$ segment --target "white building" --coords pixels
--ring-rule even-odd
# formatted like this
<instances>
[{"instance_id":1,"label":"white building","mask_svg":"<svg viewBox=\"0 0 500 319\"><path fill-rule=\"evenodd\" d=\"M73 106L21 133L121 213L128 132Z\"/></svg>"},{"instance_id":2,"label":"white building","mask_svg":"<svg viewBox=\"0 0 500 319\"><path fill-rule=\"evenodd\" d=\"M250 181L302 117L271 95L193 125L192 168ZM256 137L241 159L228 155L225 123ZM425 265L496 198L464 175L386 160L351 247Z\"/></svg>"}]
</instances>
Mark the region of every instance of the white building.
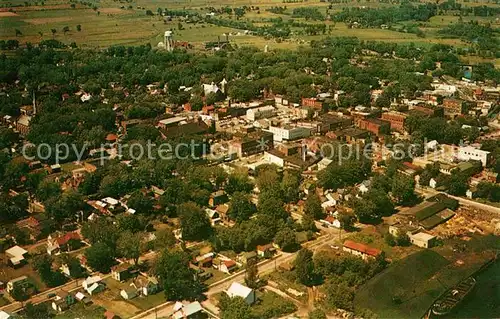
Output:
<instances>
[{"instance_id":1,"label":"white building","mask_svg":"<svg viewBox=\"0 0 500 319\"><path fill-rule=\"evenodd\" d=\"M431 248L434 244L436 237L426 233L421 232L414 234L410 234L410 239L411 243L419 247L426 248Z\"/></svg>"},{"instance_id":2,"label":"white building","mask_svg":"<svg viewBox=\"0 0 500 319\"><path fill-rule=\"evenodd\" d=\"M256 299L255 292L255 291L250 288L236 282L233 282L229 288L226 292L227 295L231 298L235 297L239 297L243 298L246 302L246 303L250 305L254 303Z\"/></svg>"},{"instance_id":3,"label":"white building","mask_svg":"<svg viewBox=\"0 0 500 319\"><path fill-rule=\"evenodd\" d=\"M7 319L12 318L12 316L6 312L4 311L0 311L0 319Z\"/></svg>"},{"instance_id":4,"label":"white building","mask_svg":"<svg viewBox=\"0 0 500 319\"><path fill-rule=\"evenodd\" d=\"M257 108L249 109L246 113L246 117L248 121L255 121L259 119L272 117L274 115L274 111L275 111L274 107L269 105L270 106L265 106Z\"/></svg>"},{"instance_id":5,"label":"white building","mask_svg":"<svg viewBox=\"0 0 500 319\"><path fill-rule=\"evenodd\" d=\"M458 155L458 159L463 161L476 160L481 161L481 162L484 168L488 165L490 157L490 152L477 149L473 147L468 146L466 147L460 147L459 150Z\"/></svg>"},{"instance_id":6,"label":"white building","mask_svg":"<svg viewBox=\"0 0 500 319\"><path fill-rule=\"evenodd\" d=\"M310 136L311 132L310 129L302 127L282 127L270 126L268 130L266 130L272 133L273 133L273 137L274 141L281 141L285 140L288 141L303 138Z\"/></svg>"}]
</instances>

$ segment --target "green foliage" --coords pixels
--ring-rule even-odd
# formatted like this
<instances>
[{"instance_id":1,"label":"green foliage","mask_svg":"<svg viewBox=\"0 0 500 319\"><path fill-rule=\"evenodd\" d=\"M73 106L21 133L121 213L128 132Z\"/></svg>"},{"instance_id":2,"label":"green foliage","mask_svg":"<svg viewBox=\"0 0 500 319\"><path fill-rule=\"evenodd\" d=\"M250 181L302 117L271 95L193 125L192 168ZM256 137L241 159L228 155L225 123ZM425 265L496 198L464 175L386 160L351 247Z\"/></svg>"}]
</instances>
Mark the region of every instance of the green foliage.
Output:
<instances>
[{"instance_id":1,"label":"green foliage","mask_svg":"<svg viewBox=\"0 0 500 319\"><path fill-rule=\"evenodd\" d=\"M353 310L354 293L353 289L343 282L337 283L339 282L331 281L326 283L325 288L326 298L325 302L329 307L342 309L347 310Z\"/></svg>"},{"instance_id":2,"label":"green foliage","mask_svg":"<svg viewBox=\"0 0 500 319\"><path fill-rule=\"evenodd\" d=\"M212 232L211 224L205 212L194 203L189 202L179 205L177 210L180 220L182 232L182 238L185 240L202 240L207 239L211 236Z\"/></svg>"},{"instance_id":3,"label":"green foliage","mask_svg":"<svg viewBox=\"0 0 500 319\"><path fill-rule=\"evenodd\" d=\"M315 190L311 191L310 191L307 197L305 204L305 213L306 215L311 217L316 220L322 219L325 215L325 214L321 205L321 201L318 194L317 194Z\"/></svg>"},{"instance_id":4,"label":"green foliage","mask_svg":"<svg viewBox=\"0 0 500 319\"><path fill-rule=\"evenodd\" d=\"M275 236L274 241L283 251L288 252L292 252L298 249L300 246L297 241L296 235L294 231L292 229L288 228L285 227L278 231Z\"/></svg>"},{"instance_id":5,"label":"green foliage","mask_svg":"<svg viewBox=\"0 0 500 319\"><path fill-rule=\"evenodd\" d=\"M124 231L120 236L117 242L117 250L120 255L128 259L133 259L135 265L138 265L139 258L142 252L142 241L144 236L143 233L133 233L129 231Z\"/></svg>"},{"instance_id":6,"label":"green foliage","mask_svg":"<svg viewBox=\"0 0 500 319\"><path fill-rule=\"evenodd\" d=\"M336 161L332 162L327 168L319 173L318 177L320 185L328 189L333 189L342 188L347 186L351 186L364 180L371 171L371 163L364 159L360 161L348 160L340 164Z\"/></svg>"},{"instance_id":7,"label":"green foliage","mask_svg":"<svg viewBox=\"0 0 500 319\"><path fill-rule=\"evenodd\" d=\"M248 195L238 192L233 194L229 203L228 216L233 220L237 222L241 222L249 219L257 210L255 204L252 203Z\"/></svg>"},{"instance_id":8,"label":"green foliage","mask_svg":"<svg viewBox=\"0 0 500 319\"><path fill-rule=\"evenodd\" d=\"M304 248L299 251L295 260L295 265L297 280L298 282L307 286L312 286L318 283L317 275L315 272L313 260L313 253L309 250Z\"/></svg>"},{"instance_id":9,"label":"green foliage","mask_svg":"<svg viewBox=\"0 0 500 319\"><path fill-rule=\"evenodd\" d=\"M315 310L309 312L308 317L310 319L327 319L327 317L323 310L319 309L315 309Z\"/></svg>"},{"instance_id":10,"label":"green foliage","mask_svg":"<svg viewBox=\"0 0 500 319\"><path fill-rule=\"evenodd\" d=\"M253 314L250 306L246 302L243 298L239 297L230 298L230 297L223 293L219 300L219 307L221 311L221 319L256 319L257 317Z\"/></svg>"},{"instance_id":11,"label":"green foliage","mask_svg":"<svg viewBox=\"0 0 500 319\"><path fill-rule=\"evenodd\" d=\"M189 256L182 252L174 251L170 252L165 250L161 254L155 266L155 273L161 280L164 290L166 299L170 301L193 300L201 296L203 285L195 279L194 271L189 266Z\"/></svg>"},{"instance_id":12,"label":"green foliage","mask_svg":"<svg viewBox=\"0 0 500 319\"><path fill-rule=\"evenodd\" d=\"M392 187L392 195L398 205L410 205L415 203L417 199L415 192L415 183L413 177L402 174L398 174L393 178Z\"/></svg>"},{"instance_id":13,"label":"green foliage","mask_svg":"<svg viewBox=\"0 0 500 319\"><path fill-rule=\"evenodd\" d=\"M98 242L87 249L86 249L84 253L87 260L87 264L94 270L103 273L109 273L112 267L116 262L114 257L115 255L113 250L103 242Z\"/></svg>"}]
</instances>

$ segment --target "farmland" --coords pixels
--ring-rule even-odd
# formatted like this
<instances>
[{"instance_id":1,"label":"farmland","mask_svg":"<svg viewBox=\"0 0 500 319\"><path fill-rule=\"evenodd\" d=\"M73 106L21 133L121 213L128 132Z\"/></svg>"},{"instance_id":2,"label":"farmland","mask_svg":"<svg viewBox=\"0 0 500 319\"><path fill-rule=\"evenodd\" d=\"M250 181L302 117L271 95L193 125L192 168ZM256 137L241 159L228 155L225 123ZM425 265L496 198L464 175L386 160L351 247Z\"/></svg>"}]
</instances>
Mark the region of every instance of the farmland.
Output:
<instances>
[{"instance_id":1,"label":"farmland","mask_svg":"<svg viewBox=\"0 0 500 319\"><path fill-rule=\"evenodd\" d=\"M394 42L399 43L412 42L423 46L438 43L460 46L465 44L459 39L441 38L437 31L451 23L457 23L458 19L455 12L431 17L427 22L418 21L418 26L426 37L418 36L414 33L406 31L407 25L415 25L412 21L394 25L391 29L375 28L354 28L345 23L327 20L320 23L326 26L326 32L315 34L304 34L303 27L291 27L291 36L284 38L277 38L252 35L245 33L243 29L217 25L202 20L197 23L185 23L182 17L167 20L157 14L158 9L181 10L189 9L189 12L203 16L209 12L209 7L222 8L226 6L234 9L245 6L255 8L247 10L240 18L224 13L216 15L218 19L231 22L243 22L260 27L273 27L271 21L278 19L285 22L292 20L297 23L317 25L319 21L312 21L292 15L293 9L302 7L316 8L320 14L340 12L343 8L352 7L380 8L389 6L383 3L365 2L334 3L330 4L318 0L283 4L277 0L259 0L215 1L211 0L173 1L140 0L133 2L102 1L82 3L62 0L46 0L42 6L40 2L15 0L2 4L0 15L0 40L15 39L22 43L27 42L35 43L52 38L67 44L74 42L80 47L107 47L113 45L133 45L150 44L155 47L162 39L165 30L174 30L174 39L189 42L194 48L202 48L207 41L217 41L218 36L229 34L229 40L238 46L253 45L263 49L266 45L274 49L292 49L314 40L319 40L327 36L352 36L365 40ZM494 16L486 17L474 17L469 19L495 25L499 22ZM279 12L270 12L270 8L286 5L286 10ZM151 14L145 14L149 9ZM467 17L463 21L469 21Z\"/></svg>"}]
</instances>

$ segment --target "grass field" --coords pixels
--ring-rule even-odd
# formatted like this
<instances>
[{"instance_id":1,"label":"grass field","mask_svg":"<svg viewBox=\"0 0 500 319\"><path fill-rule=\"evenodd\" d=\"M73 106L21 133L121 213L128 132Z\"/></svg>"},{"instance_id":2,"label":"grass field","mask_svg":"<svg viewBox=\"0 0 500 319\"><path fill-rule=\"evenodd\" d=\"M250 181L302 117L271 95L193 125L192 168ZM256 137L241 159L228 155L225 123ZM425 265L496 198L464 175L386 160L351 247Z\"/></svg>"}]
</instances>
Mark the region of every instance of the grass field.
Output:
<instances>
[{"instance_id":1,"label":"grass field","mask_svg":"<svg viewBox=\"0 0 500 319\"><path fill-rule=\"evenodd\" d=\"M449 288L454 286L463 279L471 275L494 255L490 251L496 247L491 237L481 237L465 242L457 239L456 243L466 247L464 251L456 251L449 248L454 246L452 242L442 247L438 247L433 250L422 250L394 263L387 269L370 280L357 291L355 299L355 306L358 310L363 309L368 309L382 318L420 318L439 296Z\"/></svg>"},{"instance_id":2,"label":"grass field","mask_svg":"<svg viewBox=\"0 0 500 319\"><path fill-rule=\"evenodd\" d=\"M76 319L74 318L86 319L103 318L106 310L103 308L97 305L84 306L83 304L79 303L78 304L71 306L71 308L63 313L57 315L53 318L58 319Z\"/></svg>"},{"instance_id":3,"label":"grass field","mask_svg":"<svg viewBox=\"0 0 500 319\"><path fill-rule=\"evenodd\" d=\"M54 39L67 43L75 42L81 47L107 47L111 45L138 45L148 43L155 47L162 40L164 31L174 29L174 39L189 42L197 48L201 48L206 41L217 41L217 36L227 33L232 33L230 40L239 46L254 45L262 49L267 45L272 49L293 49L312 40L318 40L326 36L354 36L364 40L399 42L414 42L421 45L427 45L438 42L454 45L463 45L459 40L437 38L437 29L459 20L453 16L440 16L434 17L422 27L427 36L420 39L414 34L378 29L348 29L344 23L325 22L333 27L331 33L325 35L293 37L279 43L274 40L267 40L261 37L237 34L239 30L207 24L183 24L184 30L178 30L178 21L164 22L160 16L146 16L145 11L148 9L156 13L157 8L180 9L187 8L206 13L206 7L239 6L258 6L260 10L247 13L242 19L259 24L263 19L280 17L290 19L290 15L279 15L268 12L264 9L274 6L287 6L287 13L300 6L316 7L325 13L329 4L315 0L302 3L289 3L283 4L281 0L138 0L133 3L122 3L110 0L90 1L98 6L95 10L78 3L71 9L69 0L46 0L43 6L33 0L28 1L29 6L25 6L23 0L10 0L2 3L0 13L0 39L16 39L16 28L23 34L17 37L21 43L26 42L36 43L45 39ZM377 7L389 5L376 2L353 2L332 5L334 10L340 10L344 7L353 6ZM482 19L483 21L496 22L494 18ZM63 33L63 27L69 27L70 31ZM77 31L77 25L81 25L81 31ZM9 7L13 11L8 13ZM51 29L57 30L54 34Z\"/></svg>"}]
</instances>

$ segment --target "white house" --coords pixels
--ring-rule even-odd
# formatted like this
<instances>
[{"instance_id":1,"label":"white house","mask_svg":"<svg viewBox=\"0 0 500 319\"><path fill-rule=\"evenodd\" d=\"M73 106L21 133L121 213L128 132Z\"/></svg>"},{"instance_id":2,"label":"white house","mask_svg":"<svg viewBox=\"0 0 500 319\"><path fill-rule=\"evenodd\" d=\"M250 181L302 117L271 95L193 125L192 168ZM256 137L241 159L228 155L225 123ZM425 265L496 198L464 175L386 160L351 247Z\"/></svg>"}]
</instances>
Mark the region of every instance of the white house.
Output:
<instances>
[{"instance_id":1,"label":"white house","mask_svg":"<svg viewBox=\"0 0 500 319\"><path fill-rule=\"evenodd\" d=\"M24 249L19 246L16 245L6 250L5 253L9 259L10 263L14 266L20 265L21 263L25 261L25 256L28 252Z\"/></svg>"},{"instance_id":2,"label":"white house","mask_svg":"<svg viewBox=\"0 0 500 319\"><path fill-rule=\"evenodd\" d=\"M341 224L339 220L334 217L330 215L331 216L328 216L324 219L319 221L322 223L326 226L340 229L341 228Z\"/></svg>"},{"instance_id":3,"label":"white house","mask_svg":"<svg viewBox=\"0 0 500 319\"><path fill-rule=\"evenodd\" d=\"M0 319L8 319L12 318L12 316L6 312L4 311L0 311Z\"/></svg>"},{"instance_id":4,"label":"white house","mask_svg":"<svg viewBox=\"0 0 500 319\"><path fill-rule=\"evenodd\" d=\"M126 288L128 289L123 289L120 291L120 295L126 300L129 300L134 298L138 296L137 290L133 288Z\"/></svg>"},{"instance_id":5,"label":"white house","mask_svg":"<svg viewBox=\"0 0 500 319\"><path fill-rule=\"evenodd\" d=\"M288 141L306 137L310 136L311 132L310 129L302 127L297 126L293 127L286 126L284 127L270 126L268 130L269 132L273 133L273 137L274 141L284 141L282 140Z\"/></svg>"},{"instance_id":6,"label":"white house","mask_svg":"<svg viewBox=\"0 0 500 319\"><path fill-rule=\"evenodd\" d=\"M460 147L459 150L458 155L458 159L463 161L476 160L481 161L481 162L484 168L485 167L489 164L490 156L490 152L477 149L473 147L468 146L466 147Z\"/></svg>"},{"instance_id":7,"label":"white house","mask_svg":"<svg viewBox=\"0 0 500 319\"><path fill-rule=\"evenodd\" d=\"M369 180L365 180L358 186L358 190L363 194L367 193L368 192L371 185L371 181Z\"/></svg>"},{"instance_id":8,"label":"white house","mask_svg":"<svg viewBox=\"0 0 500 319\"><path fill-rule=\"evenodd\" d=\"M100 276L93 276L91 277L87 277L82 283L82 287L91 295L96 293L102 291L104 287L101 282L102 280Z\"/></svg>"},{"instance_id":9,"label":"white house","mask_svg":"<svg viewBox=\"0 0 500 319\"><path fill-rule=\"evenodd\" d=\"M226 292L227 295L231 298L235 297L239 297L243 298L246 302L246 303L250 305L254 303L256 300L255 291L248 287L236 282L233 282L229 288Z\"/></svg>"},{"instance_id":10,"label":"white house","mask_svg":"<svg viewBox=\"0 0 500 319\"><path fill-rule=\"evenodd\" d=\"M429 185L430 187L435 189L437 186L437 181L433 178L431 178L429 182Z\"/></svg>"},{"instance_id":11,"label":"white house","mask_svg":"<svg viewBox=\"0 0 500 319\"><path fill-rule=\"evenodd\" d=\"M180 302L176 302L173 309L174 313L172 316L173 319L177 319L192 318L196 316L199 313L203 311L201 304L197 301L188 304L184 304Z\"/></svg>"},{"instance_id":12,"label":"white house","mask_svg":"<svg viewBox=\"0 0 500 319\"><path fill-rule=\"evenodd\" d=\"M410 239L411 243L419 247L426 248L431 248L434 244L436 240L436 237L426 233L421 232L414 234L410 234Z\"/></svg>"}]
</instances>

